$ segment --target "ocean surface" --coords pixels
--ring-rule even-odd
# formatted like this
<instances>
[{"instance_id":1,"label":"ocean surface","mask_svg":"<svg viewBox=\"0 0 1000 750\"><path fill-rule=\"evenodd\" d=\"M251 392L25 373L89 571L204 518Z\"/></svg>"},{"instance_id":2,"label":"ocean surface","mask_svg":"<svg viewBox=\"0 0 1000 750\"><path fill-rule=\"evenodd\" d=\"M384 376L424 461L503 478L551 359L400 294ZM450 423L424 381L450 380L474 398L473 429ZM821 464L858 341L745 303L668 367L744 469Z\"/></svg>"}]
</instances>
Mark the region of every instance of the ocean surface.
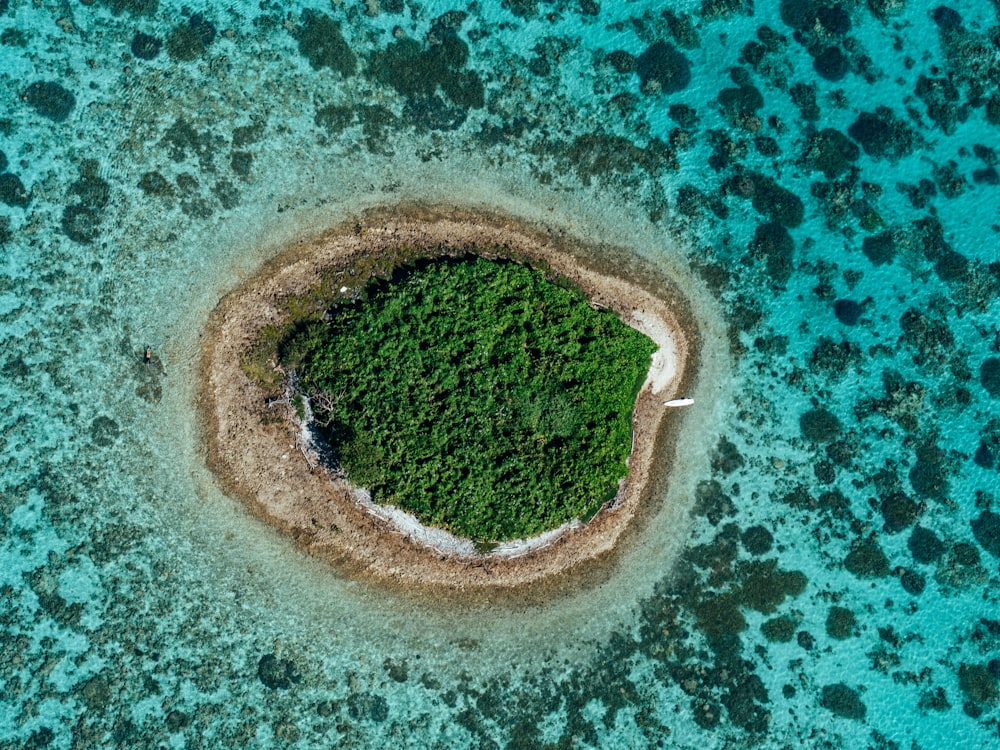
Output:
<instances>
[{"instance_id":1,"label":"ocean surface","mask_svg":"<svg viewBox=\"0 0 1000 750\"><path fill-rule=\"evenodd\" d=\"M912 0L611 2L603 0L232 2L0 0L0 748L58 748L952 748L1000 747L1000 173L1000 6L989 0L928 4ZM252 518L220 490L206 466L196 404L200 335L215 303L286 245L374 207L418 202L501 211L570 235L605 240L667 268L687 288L703 339L701 373L661 508L601 585L538 604L445 605L345 579Z\"/></svg>"}]
</instances>

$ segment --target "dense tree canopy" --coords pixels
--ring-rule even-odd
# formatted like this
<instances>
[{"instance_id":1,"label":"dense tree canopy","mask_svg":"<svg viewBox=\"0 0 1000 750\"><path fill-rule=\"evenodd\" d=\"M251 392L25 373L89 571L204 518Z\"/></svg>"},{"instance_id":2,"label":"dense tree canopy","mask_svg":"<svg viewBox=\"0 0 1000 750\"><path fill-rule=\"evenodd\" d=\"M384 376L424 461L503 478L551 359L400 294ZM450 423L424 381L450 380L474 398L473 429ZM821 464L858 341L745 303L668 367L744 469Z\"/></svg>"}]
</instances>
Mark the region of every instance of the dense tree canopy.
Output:
<instances>
[{"instance_id":1,"label":"dense tree canopy","mask_svg":"<svg viewBox=\"0 0 1000 750\"><path fill-rule=\"evenodd\" d=\"M392 281L371 280L360 300L337 305L321 320L300 325L279 347L283 370L297 373L299 392L310 397L317 422L352 484L370 489L375 502L403 507L426 523L478 541L491 542L534 535L575 518L587 518L616 493L631 446L631 418L636 393L648 369L654 342L621 322L611 311L593 309L580 292L547 280L541 272L516 263L472 257L426 261L396 274Z\"/></svg>"}]
</instances>

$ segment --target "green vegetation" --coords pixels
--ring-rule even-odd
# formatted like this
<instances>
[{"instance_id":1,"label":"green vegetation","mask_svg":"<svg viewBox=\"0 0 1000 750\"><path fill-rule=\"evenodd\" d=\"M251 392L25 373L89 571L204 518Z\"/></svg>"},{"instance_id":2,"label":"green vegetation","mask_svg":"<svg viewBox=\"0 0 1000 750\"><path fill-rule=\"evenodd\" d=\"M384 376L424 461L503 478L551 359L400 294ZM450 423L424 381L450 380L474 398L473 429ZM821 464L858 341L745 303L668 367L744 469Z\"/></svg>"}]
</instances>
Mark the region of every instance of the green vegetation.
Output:
<instances>
[{"instance_id":1,"label":"green vegetation","mask_svg":"<svg viewBox=\"0 0 1000 750\"><path fill-rule=\"evenodd\" d=\"M340 300L322 319L301 315L292 332L266 331L261 341L268 351L276 344L282 371L297 374L298 391L309 396L316 420L351 482L369 489L375 501L404 508L426 523L485 544L540 533L575 518L590 518L617 490L631 446L631 413L655 346L651 340L623 324L612 312L592 309L580 292L547 280L544 273L510 261L495 261L472 255L461 258L419 261L395 272L393 279L372 278L357 301Z\"/></svg>"},{"instance_id":2,"label":"green vegetation","mask_svg":"<svg viewBox=\"0 0 1000 750\"><path fill-rule=\"evenodd\" d=\"M324 273L319 284L304 293L287 297L279 306L280 323L263 326L255 342L243 355L240 364L245 374L272 395L277 396L282 392L285 378L282 372L274 366L279 358L279 347L301 327L324 319L328 310L351 299L358 283L370 279L390 279L397 268L411 264L426 256L426 251L411 247L399 247L393 253L368 255L356 257L351 265L345 268L331 268Z\"/></svg>"}]
</instances>

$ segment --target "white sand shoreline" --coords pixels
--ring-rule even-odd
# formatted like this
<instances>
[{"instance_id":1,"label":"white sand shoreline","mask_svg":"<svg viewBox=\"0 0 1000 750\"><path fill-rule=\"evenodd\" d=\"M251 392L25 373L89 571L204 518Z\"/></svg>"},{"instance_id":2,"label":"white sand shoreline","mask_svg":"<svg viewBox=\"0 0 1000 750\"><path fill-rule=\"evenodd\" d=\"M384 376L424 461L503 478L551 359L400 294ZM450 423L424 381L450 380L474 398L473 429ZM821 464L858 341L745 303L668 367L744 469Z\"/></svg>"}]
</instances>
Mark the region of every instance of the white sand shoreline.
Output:
<instances>
[{"instance_id":1,"label":"white sand shoreline","mask_svg":"<svg viewBox=\"0 0 1000 750\"><path fill-rule=\"evenodd\" d=\"M657 344L657 351L653 353L649 373L641 389L649 388L654 395L658 395L665 390L678 375L678 347L673 334L665 321L643 310L636 309L631 312L631 320L624 321L646 335Z\"/></svg>"}]
</instances>

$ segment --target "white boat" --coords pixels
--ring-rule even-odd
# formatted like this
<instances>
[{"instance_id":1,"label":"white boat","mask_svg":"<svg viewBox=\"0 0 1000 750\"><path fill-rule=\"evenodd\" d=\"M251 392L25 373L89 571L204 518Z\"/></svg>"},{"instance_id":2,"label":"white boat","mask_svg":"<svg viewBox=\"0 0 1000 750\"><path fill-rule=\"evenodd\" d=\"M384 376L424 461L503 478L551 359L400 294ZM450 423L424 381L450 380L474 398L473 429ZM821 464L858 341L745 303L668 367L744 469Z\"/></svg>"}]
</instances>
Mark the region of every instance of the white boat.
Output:
<instances>
[{"instance_id":1,"label":"white boat","mask_svg":"<svg viewBox=\"0 0 1000 750\"><path fill-rule=\"evenodd\" d=\"M694 400L690 398L680 398L664 402L664 406L672 408L688 406L693 404Z\"/></svg>"}]
</instances>

